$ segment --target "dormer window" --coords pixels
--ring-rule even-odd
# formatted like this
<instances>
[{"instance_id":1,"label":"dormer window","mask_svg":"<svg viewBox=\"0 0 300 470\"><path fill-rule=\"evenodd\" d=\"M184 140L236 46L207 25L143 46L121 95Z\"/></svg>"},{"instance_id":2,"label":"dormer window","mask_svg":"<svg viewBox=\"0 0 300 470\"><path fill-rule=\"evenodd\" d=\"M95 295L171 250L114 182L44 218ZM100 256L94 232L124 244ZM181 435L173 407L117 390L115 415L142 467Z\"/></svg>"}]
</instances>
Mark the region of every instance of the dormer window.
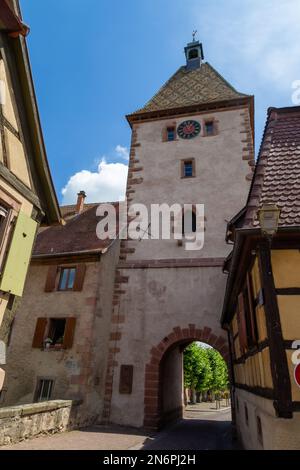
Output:
<instances>
[{"instance_id":1,"label":"dormer window","mask_svg":"<svg viewBox=\"0 0 300 470\"><path fill-rule=\"evenodd\" d=\"M176 137L176 130L174 126L170 127L168 127L167 130L167 141L174 141Z\"/></svg>"},{"instance_id":2,"label":"dormer window","mask_svg":"<svg viewBox=\"0 0 300 470\"><path fill-rule=\"evenodd\" d=\"M189 60L198 58L199 56L199 54L198 49L193 49L189 51L189 55L188 56Z\"/></svg>"}]
</instances>

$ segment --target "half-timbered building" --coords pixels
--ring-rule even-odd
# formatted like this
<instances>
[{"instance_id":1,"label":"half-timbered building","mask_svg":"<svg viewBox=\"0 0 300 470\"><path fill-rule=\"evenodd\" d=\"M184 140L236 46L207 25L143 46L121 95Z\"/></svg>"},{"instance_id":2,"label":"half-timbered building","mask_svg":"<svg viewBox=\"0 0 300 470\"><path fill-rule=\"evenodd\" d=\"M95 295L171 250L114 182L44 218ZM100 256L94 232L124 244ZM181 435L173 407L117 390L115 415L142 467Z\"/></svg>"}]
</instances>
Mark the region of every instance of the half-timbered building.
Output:
<instances>
[{"instance_id":1,"label":"half-timbered building","mask_svg":"<svg viewBox=\"0 0 300 470\"><path fill-rule=\"evenodd\" d=\"M300 196L300 107L274 109L270 108L253 180L246 207L229 222L226 235L228 243L234 243L233 250L224 265L224 270L229 273L221 325L228 331L233 373L232 377L234 416L238 433L245 447L249 449L300 449L300 405L299 368L295 352L300 336Z\"/></svg>"}]
</instances>

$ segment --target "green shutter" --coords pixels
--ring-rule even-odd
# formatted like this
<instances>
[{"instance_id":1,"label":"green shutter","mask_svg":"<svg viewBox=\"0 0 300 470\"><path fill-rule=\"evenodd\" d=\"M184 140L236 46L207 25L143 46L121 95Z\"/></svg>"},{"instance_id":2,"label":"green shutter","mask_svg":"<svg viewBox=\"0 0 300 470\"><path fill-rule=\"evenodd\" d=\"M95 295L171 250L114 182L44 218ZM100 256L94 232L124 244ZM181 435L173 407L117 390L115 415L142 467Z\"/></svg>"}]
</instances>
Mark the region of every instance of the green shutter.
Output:
<instances>
[{"instance_id":1,"label":"green shutter","mask_svg":"<svg viewBox=\"0 0 300 470\"><path fill-rule=\"evenodd\" d=\"M28 267L30 260L33 245L38 224L28 216L22 212L20 212L17 219L11 243L9 248L4 270L0 283L0 290L13 294L17 296L22 296L27 272Z\"/></svg>"}]
</instances>

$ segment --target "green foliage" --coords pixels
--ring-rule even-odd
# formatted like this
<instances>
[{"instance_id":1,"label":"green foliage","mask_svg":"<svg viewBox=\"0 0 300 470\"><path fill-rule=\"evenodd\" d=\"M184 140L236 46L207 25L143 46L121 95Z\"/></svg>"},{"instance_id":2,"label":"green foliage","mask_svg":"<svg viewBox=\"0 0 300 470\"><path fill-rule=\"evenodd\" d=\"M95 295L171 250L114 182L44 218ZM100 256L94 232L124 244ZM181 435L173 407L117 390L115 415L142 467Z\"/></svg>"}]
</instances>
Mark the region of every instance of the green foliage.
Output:
<instances>
[{"instance_id":1,"label":"green foliage","mask_svg":"<svg viewBox=\"0 0 300 470\"><path fill-rule=\"evenodd\" d=\"M227 366L221 355L216 350L204 347L197 343L193 343L187 347L184 352L184 383L185 387L198 391L205 392L209 390L215 391L219 391L227 389L229 383Z\"/></svg>"},{"instance_id":2,"label":"green foliage","mask_svg":"<svg viewBox=\"0 0 300 470\"><path fill-rule=\"evenodd\" d=\"M227 389L229 384L228 371L227 366L224 360L218 351L214 349L207 349L207 353L210 363L213 375L212 380L210 385L210 389L214 391L219 391Z\"/></svg>"}]
</instances>

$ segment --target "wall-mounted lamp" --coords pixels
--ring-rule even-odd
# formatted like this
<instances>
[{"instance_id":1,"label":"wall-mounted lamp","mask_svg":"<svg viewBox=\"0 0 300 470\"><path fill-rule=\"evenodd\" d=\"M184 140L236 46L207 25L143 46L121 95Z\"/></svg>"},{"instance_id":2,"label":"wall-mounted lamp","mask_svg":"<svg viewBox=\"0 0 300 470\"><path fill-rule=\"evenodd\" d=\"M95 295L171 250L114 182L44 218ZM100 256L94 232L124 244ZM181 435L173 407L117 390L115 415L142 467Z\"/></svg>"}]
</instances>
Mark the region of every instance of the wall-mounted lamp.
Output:
<instances>
[{"instance_id":1,"label":"wall-mounted lamp","mask_svg":"<svg viewBox=\"0 0 300 470\"><path fill-rule=\"evenodd\" d=\"M258 217L260 224L261 230L263 234L269 237L273 237L276 232L277 232L278 228L280 213L280 209L274 204L264 204L261 209L259 209L258 213Z\"/></svg>"}]
</instances>

